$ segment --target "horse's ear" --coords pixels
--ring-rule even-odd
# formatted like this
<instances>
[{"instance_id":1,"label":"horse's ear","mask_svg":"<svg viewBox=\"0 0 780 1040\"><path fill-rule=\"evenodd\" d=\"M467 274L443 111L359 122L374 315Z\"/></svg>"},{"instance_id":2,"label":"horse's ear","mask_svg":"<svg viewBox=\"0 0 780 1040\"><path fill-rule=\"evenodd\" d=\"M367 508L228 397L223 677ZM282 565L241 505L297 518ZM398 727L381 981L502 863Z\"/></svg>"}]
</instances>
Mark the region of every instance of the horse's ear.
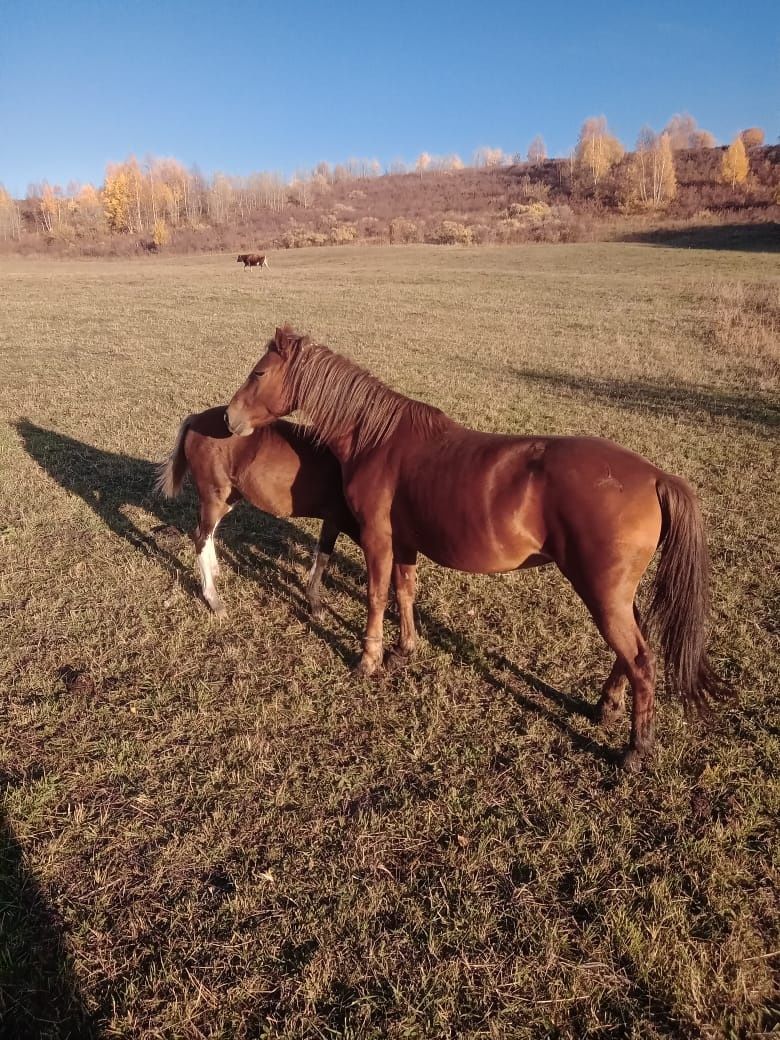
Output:
<instances>
[{"instance_id":1,"label":"horse's ear","mask_svg":"<svg viewBox=\"0 0 780 1040\"><path fill-rule=\"evenodd\" d=\"M277 327L274 339L274 345L275 349L284 360L288 359L295 350L299 348L306 341L306 337L301 337L293 330L288 325L281 328Z\"/></svg>"}]
</instances>

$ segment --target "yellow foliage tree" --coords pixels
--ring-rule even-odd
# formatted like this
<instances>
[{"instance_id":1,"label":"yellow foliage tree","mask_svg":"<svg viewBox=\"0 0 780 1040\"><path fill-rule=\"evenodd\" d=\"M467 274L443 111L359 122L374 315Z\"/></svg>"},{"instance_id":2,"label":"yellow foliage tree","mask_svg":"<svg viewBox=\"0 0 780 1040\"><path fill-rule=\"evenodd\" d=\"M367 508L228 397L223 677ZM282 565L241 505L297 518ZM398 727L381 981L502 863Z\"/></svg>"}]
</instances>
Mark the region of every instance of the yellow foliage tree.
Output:
<instances>
[{"instance_id":1,"label":"yellow foliage tree","mask_svg":"<svg viewBox=\"0 0 780 1040\"><path fill-rule=\"evenodd\" d=\"M125 232L131 230L131 222L130 209L132 194L130 180L127 170L121 165L112 165L107 168L105 181L102 193L103 205L108 225L112 231Z\"/></svg>"},{"instance_id":2,"label":"yellow foliage tree","mask_svg":"<svg viewBox=\"0 0 780 1040\"><path fill-rule=\"evenodd\" d=\"M42 223L46 231L51 234L58 230L61 224L62 192L59 187L52 188L48 183L44 182L39 204Z\"/></svg>"},{"instance_id":3,"label":"yellow foliage tree","mask_svg":"<svg viewBox=\"0 0 780 1040\"><path fill-rule=\"evenodd\" d=\"M21 223L18 206L15 201L2 185L0 185L0 237L5 240L9 239L19 239L21 231Z\"/></svg>"},{"instance_id":4,"label":"yellow foliage tree","mask_svg":"<svg viewBox=\"0 0 780 1040\"><path fill-rule=\"evenodd\" d=\"M169 243L170 239L170 233L166 222L161 219L155 220L153 231L153 240L157 247L161 249Z\"/></svg>"},{"instance_id":5,"label":"yellow foliage tree","mask_svg":"<svg viewBox=\"0 0 780 1040\"><path fill-rule=\"evenodd\" d=\"M645 206L657 207L675 197L677 190L677 181L670 136L667 131L657 135L647 127L640 134L635 152L629 167L629 199Z\"/></svg>"},{"instance_id":6,"label":"yellow foliage tree","mask_svg":"<svg viewBox=\"0 0 780 1040\"><path fill-rule=\"evenodd\" d=\"M72 225L77 235L96 233L104 227L104 210L98 192L91 184L85 184L72 194L68 202L68 211Z\"/></svg>"},{"instance_id":7,"label":"yellow foliage tree","mask_svg":"<svg viewBox=\"0 0 780 1040\"><path fill-rule=\"evenodd\" d=\"M606 118L603 116L586 118L581 129L575 156L575 161L579 171L595 190L606 173L623 157L624 149L618 139L609 133Z\"/></svg>"},{"instance_id":8,"label":"yellow foliage tree","mask_svg":"<svg viewBox=\"0 0 780 1040\"><path fill-rule=\"evenodd\" d=\"M749 162L742 137L738 134L723 154L721 166L721 174L723 182L731 185L733 190L737 184L745 183L749 172Z\"/></svg>"},{"instance_id":9,"label":"yellow foliage tree","mask_svg":"<svg viewBox=\"0 0 780 1040\"><path fill-rule=\"evenodd\" d=\"M423 174L430 166L432 160L430 154L426 152L422 152L418 157L416 161L415 167L419 174L422 179Z\"/></svg>"}]
</instances>

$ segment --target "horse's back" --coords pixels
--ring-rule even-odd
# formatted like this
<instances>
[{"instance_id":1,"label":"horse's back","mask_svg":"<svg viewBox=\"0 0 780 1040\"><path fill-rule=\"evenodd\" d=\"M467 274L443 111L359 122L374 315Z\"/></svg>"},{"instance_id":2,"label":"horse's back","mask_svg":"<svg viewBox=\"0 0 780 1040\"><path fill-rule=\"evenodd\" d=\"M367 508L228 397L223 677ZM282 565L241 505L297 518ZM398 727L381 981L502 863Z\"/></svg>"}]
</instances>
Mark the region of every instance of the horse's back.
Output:
<instances>
[{"instance_id":1,"label":"horse's back","mask_svg":"<svg viewBox=\"0 0 780 1040\"><path fill-rule=\"evenodd\" d=\"M344 499L340 466L330 450L316 442L313 432L296 423L280 420L254 430L247 438L234 435L228 429L224 419L225 407L206 409L190 418L184 448L199 493L206 494L210 487L230 486L259 509L277 516L306 516L333 520L349 533L354 532L354 521Z\"/></svg>"},{"instance_id":2,"label":"horse's back","mask_svg":"<svg viewBox=\"0 0 780 1040\"><path fill-rule=\"evenodd\" d=\"M549 547L625 536L641 545L656 545L660 531L660 510L655 486L663 473L649 461L606 439L580 437L512 436L484 433L453 425L438 436L413 443L411 438L400 460L394 498L394 528L437 562L466 570L510 570Z\"/></svg>"}]
</instances>

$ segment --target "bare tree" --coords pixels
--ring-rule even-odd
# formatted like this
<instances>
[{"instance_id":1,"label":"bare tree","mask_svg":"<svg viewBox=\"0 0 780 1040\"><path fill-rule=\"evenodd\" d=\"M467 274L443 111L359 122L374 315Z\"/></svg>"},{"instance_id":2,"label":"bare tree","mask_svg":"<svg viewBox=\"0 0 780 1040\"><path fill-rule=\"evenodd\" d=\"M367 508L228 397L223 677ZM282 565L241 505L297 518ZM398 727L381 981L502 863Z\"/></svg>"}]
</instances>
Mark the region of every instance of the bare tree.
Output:
<instances>
[{"instance_id":1,"label":"bare tree","mask_svg":"<svg viewBox=\"0 0 780 1040\"><path fill-rule=\"evenodd\" d=\"M663 131L668 134L670 143L673 150L689 149L696 150L713 147L715 143L715 138L710 132L699 128L696 120L688 113L679 113L672 116Z\"/></svg>"},{"instance_id":2,"label":"bare tree","mask_svg":"<svg viewBox=\"0 0 780 1040\"><path fill-rule=\"evenodd\" d=\"M544 140L541 135L537 135L531 142L528 148L527 155L528 161L534 165L539 165L548 157Z\"/></svg>"},{"instance_id":3,"label":"bare tree","mask_svg":"<svg viewBox=\"0 0 780 1040\"><path fill-rule=\"evenodd\" d=\"M501 148L495 148L487 146L483 146L475 151L473 158L473 166L480 168L490 168L502 165L506 162L507 158Z\"/></svg>"},{"instance_id":4,"label":"bare tree","mask_svg":"<svg viewBox=\"0 0 780 1040\"><path fill-rule=\"evenodd\" d=\"M763 129L756 127L752 127L746 129L741 132L740 136L746 149L754 147L759 147L764 144L765 136Z\"/></svg>"}]
</instances>

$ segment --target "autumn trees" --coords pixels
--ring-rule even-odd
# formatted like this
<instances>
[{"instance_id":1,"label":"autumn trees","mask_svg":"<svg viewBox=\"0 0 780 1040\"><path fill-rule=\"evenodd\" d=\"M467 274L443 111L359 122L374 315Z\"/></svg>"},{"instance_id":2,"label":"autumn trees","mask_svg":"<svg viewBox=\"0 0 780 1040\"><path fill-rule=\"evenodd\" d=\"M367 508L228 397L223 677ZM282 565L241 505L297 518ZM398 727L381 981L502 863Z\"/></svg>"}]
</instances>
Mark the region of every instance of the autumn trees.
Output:
<instances>
[{"instance_id":1,"label":"autumn trees","mask_svg":"<svg viewBox=\"0 0 780 1040\"><path fill-rule=\"evenodd\" d=\"M721 176L724 183L729 184L733 191L737 184L741 184L746 181L749 170L749 163L742 135L737 135L723 154L721 162Z\"/></svg>"},{"instance_id":2,"label":"autumn trees","mask_svg":"<svg viewBox=\"0 0 780 1040\"><path fill-rule=\"evenodd\" d=\"M637 205L646 208L655 208L673 199L677 192L677 180L671 138L667 130L657 135L650 127L644 127L639 135L635 151L629 159L623 175L622 190L622 199L624 203Z\"/></svg>"},{"instance_id":3,"label":"autumn trees","mask_svg":"<svg viewBox=\"0 0 780 1040\"><path fill-rule=\"evenodd\" d=\"M763 129L756 127L752 127L746 129L741 132L740 136L746 149L754 147L761 147L764 143L765 135Z\"/></svg>"},{"instance_id":4,"label":"autumn trees","mask_svg":"<svg viewBox=\"0 0 780 1040\"><path fill-rule=\"evenodd\" d=\"M4 187L0 184L0 240L18 240L21 233L21 220L18 205Z\"/></svg>"},{"instance_id":5,"label":"autumn trees","mask_svg":"<svg viewBox=\"0 0 780 1040\"><path fill-rule=\"evenodd\" d=\"M624 153L623 145L610 133L604 116L586 118L581 128L575 155L575 164L580 180L595 191L604 177L613 166L620 161Z\"/></svg>"},{"instance_id":6,"label":"autumn trees","mask_svg":"<svg viewBox=\"0 0 780 1040\"><path fill-rule=\"evenodd\" d=\"M668 135L670 145L673 150L697 150L711 148L715 146L715 138L709 131L699 128L696 120L688 113L674 114L662 132Z\"/></svg>"},{"instance_id":7,"label":"autumn trees","mask_svg":"<svg viewBox=\"0 0 780 1040\"><path fill-rule=\"evenodd\" d=\"M696 155L714 144L714 138L686 113L674 115L660 132L644 127L632 152L626 153L602 115L585 119L570 158L547 160L547 148L540 134L532 139L525 153L515 153L512 159L499 147L482 147L473 154L472 167L495 172L495 176L481 178L475 173L449 178L465 166L457 155L436 155L423 150L413 163L395 159L384 172L390 175L412 175L409 184L368 185L383 173L377 159L351 158L337 165L321 162L311 169L298 169L290 179L268 171L237 177L220 171L207 176L172 159L147 157L109 164L101 187L42 183L30 186L25 200L16 201L0 187L0 243L16 241L29 229L48 244L101 243L100 251L125 251L134 248L132 236L160 248L172 241L181 250L208 241L219 248L258 235L264 243L290 241L339 241L358 237L375 241L431 240L435 219L438 239L452 238L452 229L439 227L443 219L474 228L474 241L493 241L500 234L489 206L472 219L477 223L463 223L463 214L477 212L472 201L506 189L512 201L581 211L594 219L603 208L657 209L677 198L676 215L685 216L707 208L729 208L729 197L740 185L750 184L742 203L780 205L777 155L761 148L765 133L758 127L747 127L723 152ZM124 235L132 240L125 246L119 242Z\"/></svg>"}]
</instances>

